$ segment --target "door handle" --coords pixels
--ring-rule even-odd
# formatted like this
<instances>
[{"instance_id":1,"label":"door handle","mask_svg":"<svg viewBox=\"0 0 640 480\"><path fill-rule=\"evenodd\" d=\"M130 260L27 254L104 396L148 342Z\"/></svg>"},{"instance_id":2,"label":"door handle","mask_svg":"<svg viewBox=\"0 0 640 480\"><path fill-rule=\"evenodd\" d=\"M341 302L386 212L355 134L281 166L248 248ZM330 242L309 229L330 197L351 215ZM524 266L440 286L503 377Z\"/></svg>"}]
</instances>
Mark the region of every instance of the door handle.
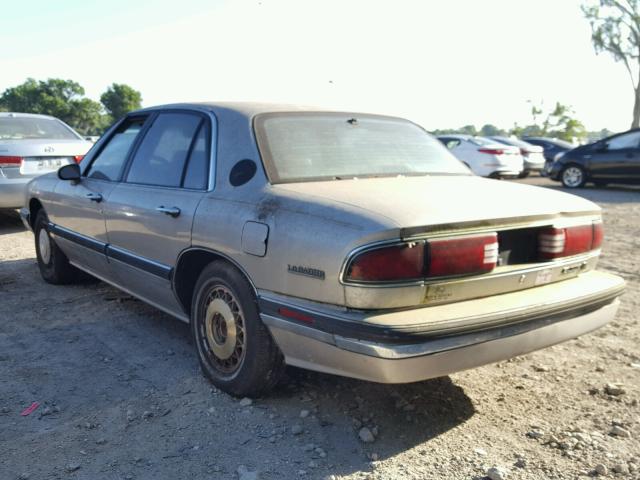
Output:
<instances>
[{"instance_id":1,"label":"door handle","mask_svg":"<svg viewBox=\"0 0 640 480\"><path fill-rule=\"evenodd\" d=\"M103 199L102 195L98 193L96 193L90 192L92 193L88 193L84 196L88 199L95 202L100 203Z\"/></svg>"},{"instance_id":2,"label":"door handle","mask_svg":"<svg viewBox=\"0 0 640 480\"><path fill-rule=\"evenodd\" d=\"M175 218L176 217L180 215L181 211L178 207L170 207L160 206L156 208L156 211L169 215Z\"/></svg>"}]
</instances>

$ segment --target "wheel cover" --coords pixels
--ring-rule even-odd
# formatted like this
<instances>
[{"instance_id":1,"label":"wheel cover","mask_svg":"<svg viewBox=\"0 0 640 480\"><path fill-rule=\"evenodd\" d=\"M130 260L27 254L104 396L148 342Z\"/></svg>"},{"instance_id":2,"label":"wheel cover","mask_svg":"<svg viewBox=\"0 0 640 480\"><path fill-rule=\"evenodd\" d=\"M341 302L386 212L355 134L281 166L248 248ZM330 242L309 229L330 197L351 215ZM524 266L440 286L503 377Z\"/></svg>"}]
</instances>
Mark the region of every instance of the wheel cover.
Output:
<instances>
[{"instance_id":1,"label":"wheel cover","mask_svg":"<svg viewBox=\"0 0 640 480\"><path fill-rule=\"evenodd\" d=\"M38 245L41 259L46 266L50 263L51 255L51 241L47 232L44 228L41 228L38 234Z\"/></svg>"},{"instance_id":2,"label":"wheel cover","mask_svg":"<svg viewBox=\"0 0 640 480\"><path fill-rule=\"evenodd\" d=\"M209 354L209 358L215 368L225 373L234 372L241 364L244 358L245 350L245 324L242 309L229 289L221 285L215 285L208 296L205 305L205 318L203 327L204 331L203 339Z\"/></svg>"},{"instance_id":3,"label":"wheel cover","mask_svg":"<svg viewBox=\"0 0 640 480\"><path fill-rule=\"evenodd\" d=\"M582 182L583 178L583 174L581 169L577 167L568 167L563 174L563 179L565 184L571 187L575 187L579 186Z\"/></svg>"}]
</instances>

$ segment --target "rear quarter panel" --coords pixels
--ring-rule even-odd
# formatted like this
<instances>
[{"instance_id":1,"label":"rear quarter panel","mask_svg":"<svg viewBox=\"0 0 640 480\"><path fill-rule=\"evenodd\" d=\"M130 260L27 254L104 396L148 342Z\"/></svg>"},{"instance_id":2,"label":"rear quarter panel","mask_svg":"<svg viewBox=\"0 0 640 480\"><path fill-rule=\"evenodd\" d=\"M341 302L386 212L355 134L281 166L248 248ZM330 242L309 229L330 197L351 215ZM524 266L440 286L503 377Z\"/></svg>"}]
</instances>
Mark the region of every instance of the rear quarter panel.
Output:
<instances>
[{"instance_id":1,"label":"rear quarter panel","mask_svg":"<svg viewBox=\"0 0 640 480\"><path fill-rule=\"evenodd\" d=\"M192 244L220 252L238 263L248 275L256 288L321 302L341 305L345 303L344 288L339 279L344 261L350 251L362 244L399 235L399 228L387 219L356 207L338 204L320 198L310 201L302 199L300 195L289 192L275 192L267 185L262 191L254 193L240 189L236 191L208 195L199 205L194 222ZM241 242L243 227L249 221L262 223L268 226L269 232L266 253L262 258L242 251ZM323 272L324 278L289 272L289 266L311 268Z\"/></svg>"}]
</instances>

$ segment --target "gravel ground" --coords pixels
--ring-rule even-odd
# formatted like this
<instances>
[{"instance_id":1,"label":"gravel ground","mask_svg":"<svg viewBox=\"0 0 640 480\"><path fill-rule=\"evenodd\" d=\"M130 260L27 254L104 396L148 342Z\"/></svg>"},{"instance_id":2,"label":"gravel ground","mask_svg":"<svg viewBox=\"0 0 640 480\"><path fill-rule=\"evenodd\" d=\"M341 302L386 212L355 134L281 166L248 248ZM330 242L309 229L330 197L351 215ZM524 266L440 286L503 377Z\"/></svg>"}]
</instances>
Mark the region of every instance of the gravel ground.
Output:
<instances>
[{"instance_id":1,"label":"gravel ground","mask_svg":"<svg viewBox=\"0 0 640 480\"><path fill-rule=\"evenodd\" d=\"M293 369L271 396L257 400L237 400L213 389L200 373L187 326L101 282L62 287L47 285L38 277L32 234L24 230L16 216L0 214L0 479L274 479L287 478L408 479L572 479L587 475L640 479L640 189L618 187L606 189L587 188L576 193L599 203L605 210L606 239L600 268L622 275L629 283L616 321L589 336L509 361L417 384L386 386ZM40 405L29 416L21 416L21 412L35 401ZM552 186L546 179L532 178L527 183Z\"/></svg>"}]
</instances>

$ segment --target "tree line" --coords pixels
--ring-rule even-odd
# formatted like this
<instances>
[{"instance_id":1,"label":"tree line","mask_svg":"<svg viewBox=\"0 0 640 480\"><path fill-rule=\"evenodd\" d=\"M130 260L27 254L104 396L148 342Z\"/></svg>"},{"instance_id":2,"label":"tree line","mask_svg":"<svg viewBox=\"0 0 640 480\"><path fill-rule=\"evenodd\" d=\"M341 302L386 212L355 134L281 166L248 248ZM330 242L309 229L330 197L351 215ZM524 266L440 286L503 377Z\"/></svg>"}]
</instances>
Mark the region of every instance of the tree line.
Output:
<instances>
[{"instance_id":1,"label":"tree line","mask_svg":"<svg viewBox=\"0 0 640 480\"><path fill-rule=\"evenodd\" d=\"M587 131L581 121L575 117L574 109L557 101L553 108L548 110L544 109L542 105L532 105L531 109L532 121L529 125L521 126L517 124L510 128L501 128L491 124L485 124L479 129L474 125L467 125L457 128L435 130L431 133L437 135L456 133L484 136L486 137L497 136L535 137L539 136L556 138L570 142L583 142L587 140L591 141L606 137L614 133L607 129L591 132Z\"/></svg>"},{"instance_id":2,"label":"tree line","mask_svg":"<svg viewBox=\"0 0 640 480\"><path fill-rule=\"evenodd\" d=\"M128 112L141 107L142 99L141 93L128 85L112 83L100 97L100 103L85 97L85 90L80 84L74 81L54 78L43 80L28 78L25 82L17 86L8 88L0 95L0 111L9 111L25 113L36 113L54 116L62 120L84 135L100 135L116 120Z\"/></svg>"}]
</instances>

